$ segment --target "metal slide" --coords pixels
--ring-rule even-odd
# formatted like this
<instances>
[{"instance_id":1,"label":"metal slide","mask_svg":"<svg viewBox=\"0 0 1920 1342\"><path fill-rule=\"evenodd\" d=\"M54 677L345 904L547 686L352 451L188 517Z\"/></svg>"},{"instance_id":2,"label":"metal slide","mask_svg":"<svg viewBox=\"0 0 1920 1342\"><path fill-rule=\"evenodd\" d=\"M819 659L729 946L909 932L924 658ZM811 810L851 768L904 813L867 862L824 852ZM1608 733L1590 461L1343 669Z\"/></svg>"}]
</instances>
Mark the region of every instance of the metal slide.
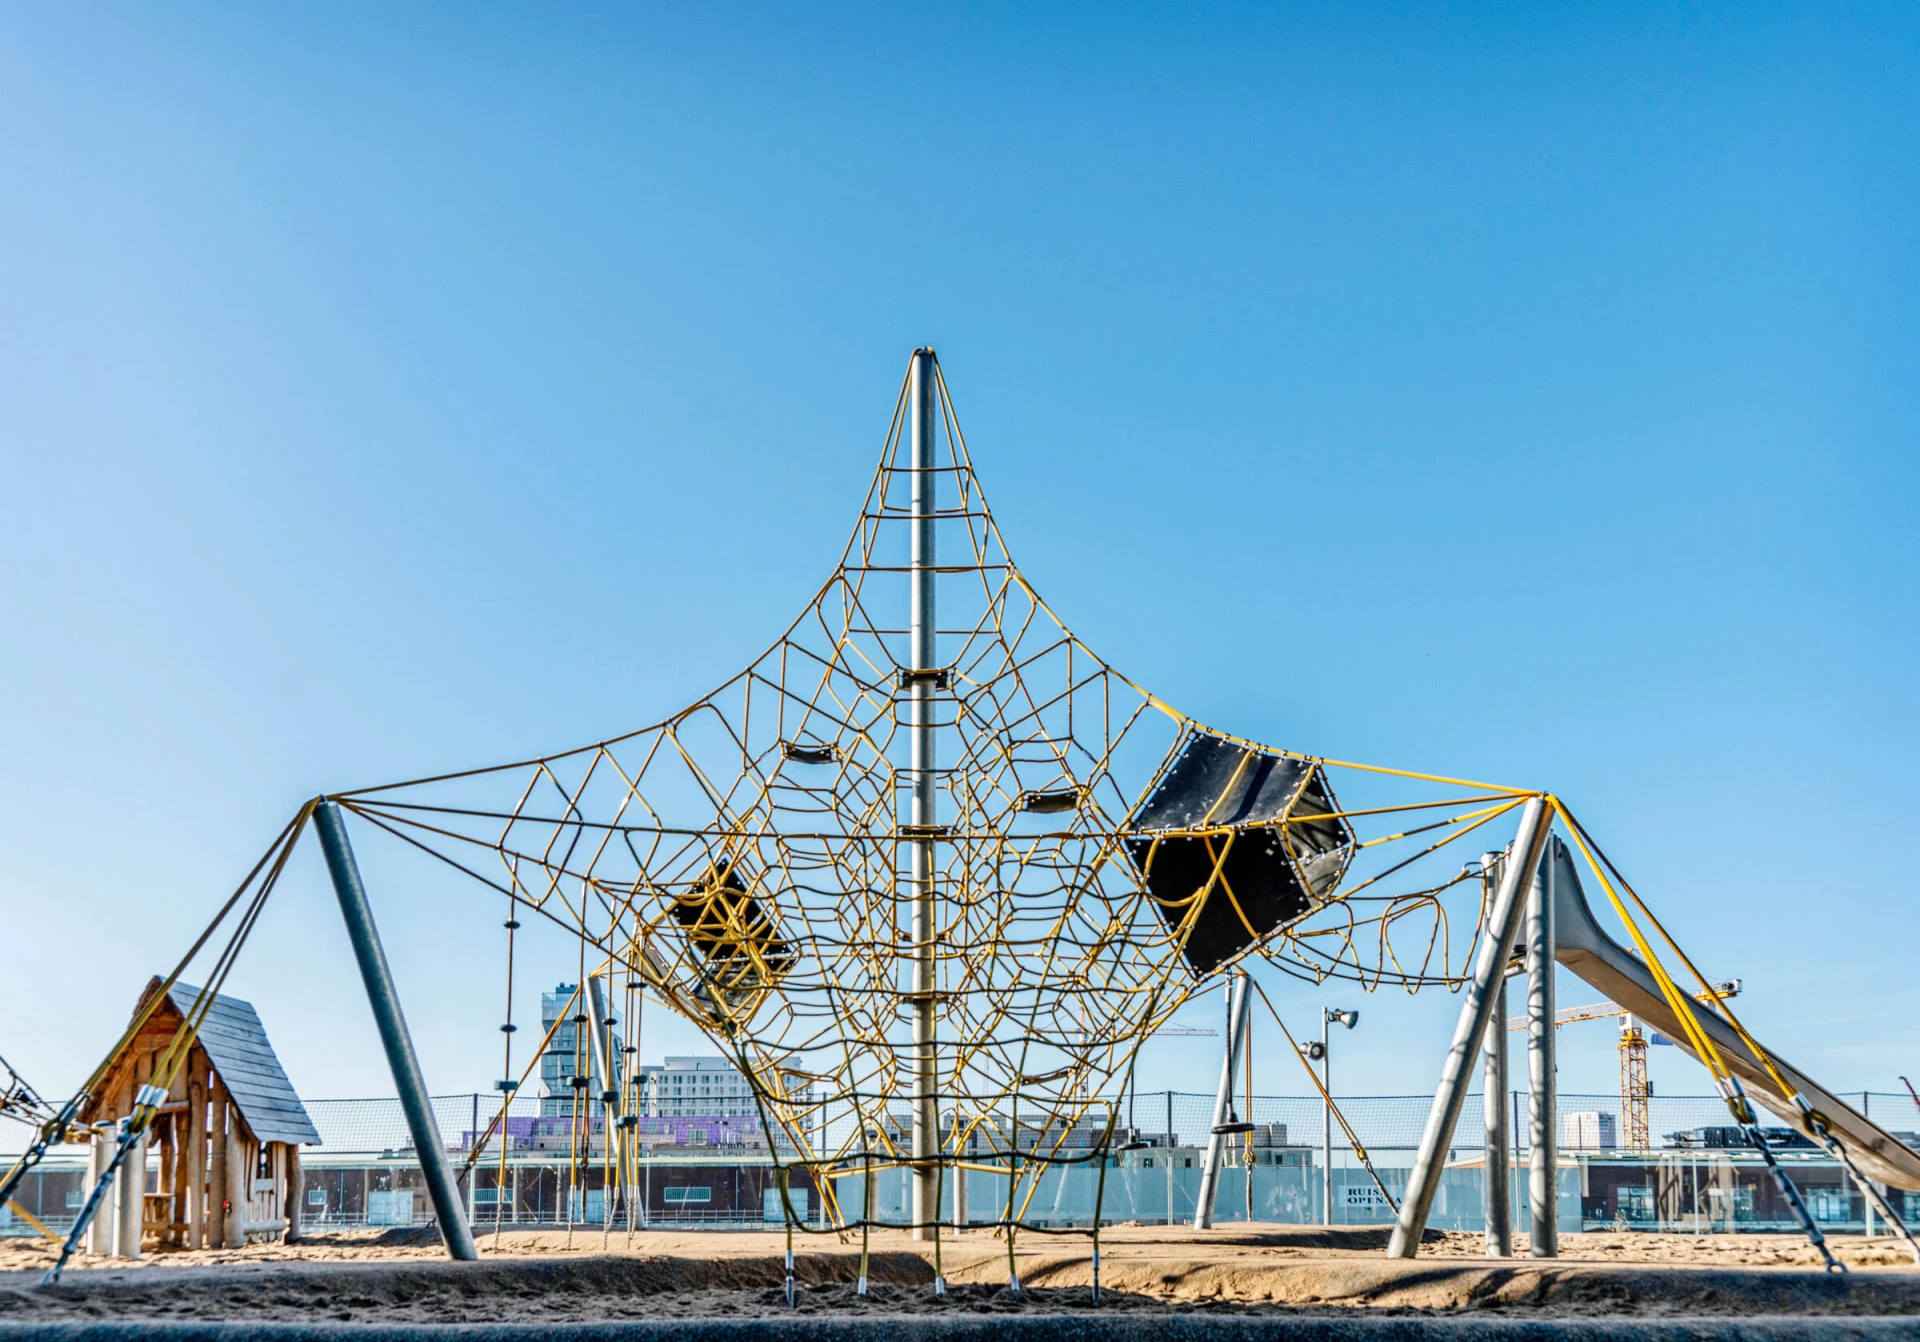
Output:
<instances>
[{"instance_id":1,"label":"metal slide","mask_svg":"<svg viewBox=\"0 0 1920 1342\"><path fill-rule=\"evenodd\" d=\"M1568 845L1555 841L1542 865L1554 897L1558 962L1692 1055L1686 1033L1645 964L1600 928L1588 904ZM1864 1173L1879 1182L1909 1190L1920 1190L1920 1154L1770 1052L1774 1066L1825 1119ZM1703 1004L1696 1015L1729 1069L1738 1075L1750 1097L1811 1138L1797 1105L1776 1084L1727 1022Z\"/></svg>"}]
</instances>

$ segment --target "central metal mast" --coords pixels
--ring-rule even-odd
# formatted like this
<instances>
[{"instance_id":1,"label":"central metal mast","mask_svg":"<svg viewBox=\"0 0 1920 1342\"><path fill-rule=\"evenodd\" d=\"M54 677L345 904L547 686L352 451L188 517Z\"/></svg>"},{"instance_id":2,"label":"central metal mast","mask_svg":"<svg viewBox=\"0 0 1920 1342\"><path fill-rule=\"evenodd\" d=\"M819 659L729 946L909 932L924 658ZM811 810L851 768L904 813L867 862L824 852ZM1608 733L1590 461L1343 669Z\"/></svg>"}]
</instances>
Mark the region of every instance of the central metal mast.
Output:
<instances>
[{"instance_id":1,"label":"central metal mast","mask_svg":"<svg viewBox=\"0 0 1920 1342\"><path fill-rule=\"evenodd\" d=\"M909 690L912 793L910 810L912 907L914 1082L912 1152L915 1162L911 1211L915 1238L930 1238L931 1224L939 1218L939 1145L934 926L936 797L935 788L934 696L937 686L935 594L935 354L929 347L915 350L911 364L910 405L912 470L911 578Z\"/></svg>"}]
</instances>

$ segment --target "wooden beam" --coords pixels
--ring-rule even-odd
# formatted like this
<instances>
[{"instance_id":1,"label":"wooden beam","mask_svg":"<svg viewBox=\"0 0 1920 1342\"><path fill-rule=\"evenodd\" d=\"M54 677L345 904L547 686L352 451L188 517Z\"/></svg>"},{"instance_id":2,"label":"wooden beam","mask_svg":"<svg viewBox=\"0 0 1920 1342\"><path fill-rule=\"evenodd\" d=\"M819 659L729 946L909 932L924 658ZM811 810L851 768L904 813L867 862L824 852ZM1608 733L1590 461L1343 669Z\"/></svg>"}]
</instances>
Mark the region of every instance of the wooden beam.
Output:
<instances>
[{"instance_id":1,"label":"wooden beam","mask_svg":"<svg viewBox=\"0 0 1920 1342\"><path fill-rule=\"evenodd\" d=\"M183 1111L173 1115L166 1121L161 1146L161 1167L165 1184L159 1191L168 1194L166 1224L161 1229L162 1243L184 1244L189 1215L190 1185L188 1164L191 1157L187 1140L187 1113Z\"/></svg>"},{"instance_id":2,"label":"wooden beam","mask_svg":"<svg viewBox=\"0 0 1920 1342\"><path fill-rule=\"evenodd\" d=\"M226 1148L228 1210L225 1219L225 1246L230 1249L244 1247L245 1239L240 1227L250 1219L248 1182L251 1178L244 1127L239 1119L237 1110L229 1103L227 1107L229 1126Z\"/></svg>"},{"instance_id":3,"label":"wooden beam","mask_svg":"<svg viewBox=\"0 0 1920 1342\"><path fill-rule=\"evenodd\" d=\"M287 1227L284 1238L287 1243L297 1242L301 1237L300 1220L305 1204L302 1172L299 1145L290 1143L285 1146L287 1174L285 1189L284 1205Z\"/></svg>"},{"instance_id":4,"label":"wooden beam","mask_svg":"<svg viewBox=\"0 0 1920 1342\"><path fill-rule=\"evenodd\" d=\"M197 1250L205 1247L206 1229L207 1077L209 1071L205 1052L196 1043L190 1056L187 1095L188 1103L182 1135L187 1156L184 1167L187 1197L186 1218L186 1248Z\"/></svg>"},{"instance_id":5,"label":"wooden beam","mask_svg":"<svg viewBox=\"0 0 1920 1342\"><path fill-rule=\"evenodd\" d=\"M218 1248L235 1247L228 1235L229 1213L227 1205L231 1197L229 1171L229 1104L225 1086L216 1071L211 1077L210 1092L210 1148L208 1233L209 1247Z\"/></svg>"}]
</instances>

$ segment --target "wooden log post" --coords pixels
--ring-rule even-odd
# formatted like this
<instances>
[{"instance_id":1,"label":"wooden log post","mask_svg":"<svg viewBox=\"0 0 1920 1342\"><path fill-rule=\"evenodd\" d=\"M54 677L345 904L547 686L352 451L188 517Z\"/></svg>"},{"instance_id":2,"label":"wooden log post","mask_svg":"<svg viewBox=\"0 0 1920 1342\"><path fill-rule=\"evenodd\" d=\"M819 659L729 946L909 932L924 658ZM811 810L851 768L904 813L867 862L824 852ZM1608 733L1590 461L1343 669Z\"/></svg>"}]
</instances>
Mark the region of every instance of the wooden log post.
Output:
<instances>
[{"instance_id":1,"label":"wooden log post","mask_svg":"<svg viewBox=\"0 0 1920 1342\"><path fill-rule=\"evenodd\" d=\"M208 1247L218 1248L233 1247L228 1235L228 1205L231 1199L228 1160L229 1107L224 1084L216 1073L212 1078L209 1099L210 1146L208 1204Z\"/></svg>"},{"instance_id":2,"label":"wooden log post","mask_svg":"<svg viewBox=\"0 0 1920 1342\"><path fill-rule=\"evenodd\" d=\"M305 1197L299 1145L290 1143L285 1146L287 1171L285 1187L285 1216L288 1223L284 1238L287 1243L296 1243L300 1238L300 1220L305 1204Z\"/></svg>"},{"instance_id":3,"label":"wooden log post","mask_svg":"<svg viewBox=\"0 0 1920 1342\"><path fill-rule=\"evenodd\" d=\"M246 1135L237 1110L229 1103L228 1110L230 1126L226 1145L228 1200L224 1230L226 1248L233 1249L244 1247L246 1242L242 1228L248 1218L251 1170L248 1159Z\"/></svg>"},{"instance_id":4,"label":"wooden log post","mask_svg":"<svg viewBox=\"0 0 1920 1342\"><path fill-rule=\"evenodd\" d=\"M163 1209L163 1222L156 1227L160 1243L184 1246L189 1210L188 1145L185 1139L185 1112L176 1112L168 1116L160 1131L159 1183L155 1192L164 1196L164 1201L155 1200Z\"/></svg>"},{"instance_id":5,"label":"wooden log post","mask_svg":"<svg viewBox=\"0 0 1920 1342\"><path fill-rule=\"evenodd\" d=\"M195 1046L190 1063L187 1091L188 1106L182 1133L186 1154L184 1165L186 1188L186 1247L195 1250L205 1247L206 1231L207 1074L208 1068L205 1052Z\"/></svg>"},{"instance_id":6,"label":"wooden log post","mask_svg":"<svg viewBox=\"0 0 1920 1342\"><path fill-rule=\"evenodd\" d=\"M242 1228L243 1236L247 1234L252 1225L263 1219L257 1186L259 1180L262 1149L261 1144L250 1135L245 1144L243 1163L245 1201L243 1205Z\"/></svg>"},{"instance_id":7,"label":"wooden log post","mask_svg":"<svg viewBox=\"0 0 1920 1342\"><path fill-rule=\"evenodd\" d=\"M159 1118L149 1131L149 1143L157 1145L159 1153L152 1199L143 1201L143 1216L151 1227L160 1246L185 1247L189 1192L187 1173L186 1112L190 1083L189 1069L183 1067L171 1086L165 1104L170 1111Z\"/></svg>"}]
</instances>

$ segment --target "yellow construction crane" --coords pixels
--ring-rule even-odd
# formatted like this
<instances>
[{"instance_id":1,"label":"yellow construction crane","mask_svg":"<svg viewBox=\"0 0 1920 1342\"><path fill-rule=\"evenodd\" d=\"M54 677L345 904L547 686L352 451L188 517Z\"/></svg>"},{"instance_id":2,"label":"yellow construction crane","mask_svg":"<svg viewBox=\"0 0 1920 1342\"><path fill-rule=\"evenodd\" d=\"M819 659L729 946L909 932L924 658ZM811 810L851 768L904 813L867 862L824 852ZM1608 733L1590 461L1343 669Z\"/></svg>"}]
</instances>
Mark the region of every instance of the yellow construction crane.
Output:
<instances>
[{"instance_id":1,"label":"yellow construction crane","mask_svg":"<svg viewBox=\"0 0 1920 1342\"><path fill-rule=\"evenodd\" d=\"M1647 1050L1653 1038L1639 1021L1618 1004L1611 1001L1557 1010L1553 1020L1554 1028L1590 1020L1616 1018L1621 1022L1619 1039L1623 1149L1641 1155L1651 1149L1649 1102L1651 1092L1647 1074ZM1743 981L1734 978L1714 985L1714 992L1695 994L1696 1000L1711 1003L1714 994L1723 999L1739 995ZM1509 1017L1509 1032L1527 1030L1529 1022L1526 1016Z\"/></svg>"},{"instance_id":2,"label":"yellow construction crane","mask_svg":"<svg viewBox=\"0 0 1920 1342\"><path fill-rule=\"evenodd\" d=\"M1635 1017L1623 1014L1620 1018L1620 1036L1619 1040L1623 1136L1626 1149L1635 1154L1645 1154L1651 1147L1650 1120L1650 1085L1647 1074L1648 1035Z\"/></svg>"}]
</instances>

